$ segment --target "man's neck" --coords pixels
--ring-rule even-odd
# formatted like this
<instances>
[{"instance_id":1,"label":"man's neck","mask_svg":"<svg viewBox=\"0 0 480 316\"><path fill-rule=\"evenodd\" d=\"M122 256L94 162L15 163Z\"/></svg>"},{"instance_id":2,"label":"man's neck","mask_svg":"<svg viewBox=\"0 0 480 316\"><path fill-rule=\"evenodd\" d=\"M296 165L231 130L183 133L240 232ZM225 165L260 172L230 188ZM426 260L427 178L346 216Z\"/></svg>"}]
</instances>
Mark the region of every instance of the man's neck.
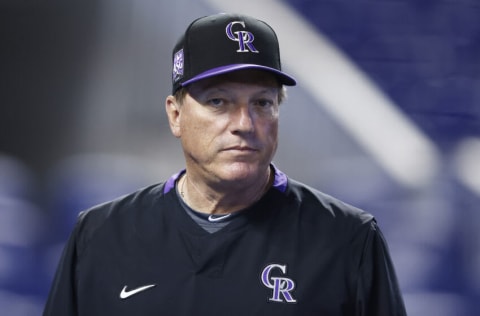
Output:
<instances>
[{"instance_id":1,"label":"man's neck","mask_svg":"<svg viewBox=\"0 0 480 316\"><path fill-rule=\"evenodd\" d=\"M199 212L210 214L223 214L235 212L246 208L258 201L272 184L273 174L269 167L266 173L251 185L247 185L243 188L237 188L234 190L223 189L225 190L216 190L202 182L198 182L193 179L186 172L178 182L179 191L184 201L193 209Z\"/></svg>"}]
</instances>

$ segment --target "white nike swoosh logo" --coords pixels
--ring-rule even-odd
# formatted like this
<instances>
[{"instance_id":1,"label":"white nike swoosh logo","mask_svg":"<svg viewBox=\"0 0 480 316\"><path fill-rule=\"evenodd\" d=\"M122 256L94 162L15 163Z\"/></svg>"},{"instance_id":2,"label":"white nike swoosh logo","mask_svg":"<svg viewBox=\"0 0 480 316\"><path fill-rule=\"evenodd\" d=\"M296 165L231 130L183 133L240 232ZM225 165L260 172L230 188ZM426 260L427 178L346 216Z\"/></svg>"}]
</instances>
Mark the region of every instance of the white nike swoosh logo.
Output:
<instances>
[{"instance_id":1,"label":"white nike swoosh logo","mask_svg":"<svg viewBox=\"0 0 480 316\"><path fill-rule=\"evenodd\" d=\"M126 287L125 285L120 294L120 298L123 299L125 299L140 292L144 291L148 289L156 286L156 284L152 284L150 285L142 286L129 291L127 291L127 285Z\"/></svg>"},{"instance_id":2,"label":"white nike swoosh logo","mask_svg":"<svg viewBox=\"0 0 480 316\"><path fill-rule=\"evenodd\" d=\"M231 215L231 213L225 215L224 216L214 217L212 216L214 215L210 215L208 218L209 221L211 222L215 222L220 221L224 219L225 219Z\"/></svg>"}]
</instances>

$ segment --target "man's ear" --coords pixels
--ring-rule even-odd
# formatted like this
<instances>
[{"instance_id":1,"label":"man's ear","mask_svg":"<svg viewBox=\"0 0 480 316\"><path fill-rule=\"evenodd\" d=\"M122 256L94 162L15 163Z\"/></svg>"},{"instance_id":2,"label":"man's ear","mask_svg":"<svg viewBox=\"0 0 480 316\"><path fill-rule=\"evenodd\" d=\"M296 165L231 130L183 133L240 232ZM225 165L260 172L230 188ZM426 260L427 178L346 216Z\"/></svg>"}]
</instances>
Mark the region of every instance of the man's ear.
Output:
<instances>
[{"instance_id":1,"label":"man's ear","mask_svg":"<svg viewBox=\"0 0 480 316\"><path fill-rule=\"evenodd\" d=\"M177 101L175 97L173 95L169 95L166 99L165 104L166 113L168 118L170 128L173 135L178 138L181 137L180 122L180 105Z\"/></svg>"}]
</instances>

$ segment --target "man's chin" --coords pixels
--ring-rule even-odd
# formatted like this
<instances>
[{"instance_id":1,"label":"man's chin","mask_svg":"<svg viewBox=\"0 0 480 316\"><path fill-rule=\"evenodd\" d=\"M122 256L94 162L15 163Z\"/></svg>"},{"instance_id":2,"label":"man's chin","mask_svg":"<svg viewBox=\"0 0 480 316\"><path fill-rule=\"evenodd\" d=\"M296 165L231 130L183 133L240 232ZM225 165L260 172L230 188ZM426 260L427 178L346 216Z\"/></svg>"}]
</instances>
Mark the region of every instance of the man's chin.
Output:
<instances>
[{"instance_id":1,"label":"man's chin","mask_svg":"<svg viewBox=\"0 0 480 316\"><path fill-rule=\"evenodd\" d=\"M224 179L228 181L228 180L233 181L251 181L263 176L268 169L268 165L264 167L260 166L258 163L237 162L226 165L222 170L221 173Z\"/></svg>"}]
</instances>

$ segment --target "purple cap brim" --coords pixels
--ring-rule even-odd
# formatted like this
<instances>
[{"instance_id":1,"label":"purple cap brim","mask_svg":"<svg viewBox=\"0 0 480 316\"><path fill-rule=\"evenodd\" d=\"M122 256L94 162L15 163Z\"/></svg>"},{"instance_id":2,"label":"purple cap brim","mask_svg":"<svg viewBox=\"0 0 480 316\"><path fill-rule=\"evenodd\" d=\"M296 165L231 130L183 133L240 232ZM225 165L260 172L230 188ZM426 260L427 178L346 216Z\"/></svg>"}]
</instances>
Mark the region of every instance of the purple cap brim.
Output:
<instances>
[{"instance_id":1,"label":"purple cap brim","mask_svg":"<svg viewBox=\"0 0 480 316\"><path fill-rule=\"evenodd\" d=\"M296 86L296 80L292 77L283 72L276 69L260 65L252 64L233 64L230 65L214 68L204 72L180 84L183 86L183 87L197 81L219 75L227 73L234 71L245 69L255 69L264 70L272 73L277 76L280 81L283 85L292 86Z\"/></svg>"}]
</instances>

